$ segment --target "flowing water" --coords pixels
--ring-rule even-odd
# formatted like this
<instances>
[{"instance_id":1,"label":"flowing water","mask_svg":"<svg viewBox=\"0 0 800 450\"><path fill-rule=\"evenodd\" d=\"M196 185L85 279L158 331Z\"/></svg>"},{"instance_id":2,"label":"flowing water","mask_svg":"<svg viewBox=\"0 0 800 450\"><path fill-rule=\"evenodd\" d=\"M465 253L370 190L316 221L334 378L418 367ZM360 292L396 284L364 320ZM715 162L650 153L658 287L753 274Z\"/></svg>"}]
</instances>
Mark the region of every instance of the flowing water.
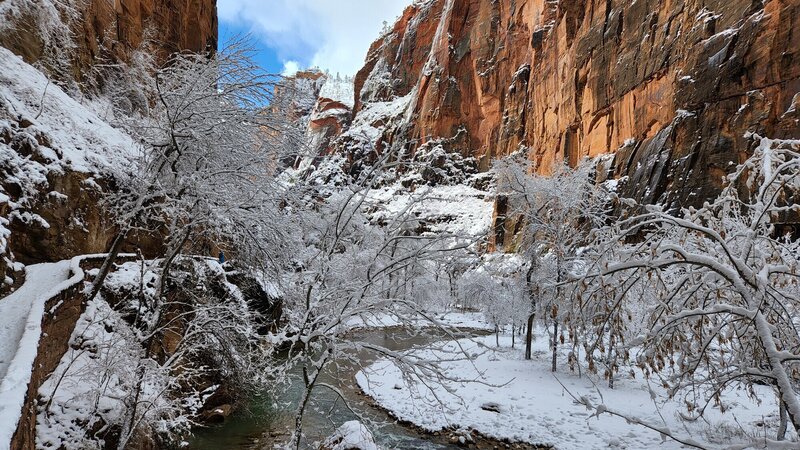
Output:
<instances>
[{"instance_id":1,"label":"flowing water","mask_svg":"<svg viewBox=\"0 0 800 450\"><path fill-rule=\"evenodd\" d=\"M385 448L408 450L439 450L460 448L447 443L446 438L417 432L411 427L399 424L381 409L371 405L368 398L360 393L354 378L356 372L374 362L378 358L373 352L363 351L346 361L337 361L337 368L320 377L322 381L338 388L346 399L346 405L336 393L318 386L313 393L313 401L304 418L304 431L310 440L304 444L306 449L313 449L343 423L357 418L356 413L366 420L375 437L378 444ZM190 450L270 449L288 435L293 426L293 415L303 391L303 384L299 373L294 375L291 385L285 394L275 402L264 399L255 399L248 413L244 412L232 415L221 425L198 431L190 443ZM356 340L382 346L391 350L400 351L429 344L444 339L440 333L411 333L406 330L394 328L379 330L357 331L351 337Z\"/></svg>"}]
</instances>

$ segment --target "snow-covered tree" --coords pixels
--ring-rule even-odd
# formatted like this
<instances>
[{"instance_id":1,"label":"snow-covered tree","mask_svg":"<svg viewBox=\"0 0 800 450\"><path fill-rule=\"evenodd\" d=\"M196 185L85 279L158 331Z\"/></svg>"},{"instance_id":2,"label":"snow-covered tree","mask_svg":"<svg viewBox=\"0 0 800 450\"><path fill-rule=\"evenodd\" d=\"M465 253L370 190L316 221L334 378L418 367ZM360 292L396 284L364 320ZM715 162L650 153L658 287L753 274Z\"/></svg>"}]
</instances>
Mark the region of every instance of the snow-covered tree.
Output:
<instances>
[{"instance_id":1,"label":"snow-covered tree","mask_svg":"<svg viewBox=\"0 0 800 450\"><path fill-rule=\"evenodd\" d=\"M458 334L439 323L432 311L430 293L422 294L440 279L441 293L448 294L445 272L451 261L470 254L476 242L471 237L448 233L426 233L414 208L425 201L425 195L410 196L408 204L400 210L385 214L372 215L382 207L382 199L375 196L375 186L382 182L386 171L393 165L389 152L375 157L375 163L361 171L359 177L341 186L295 186L294 189L310 189L303 203L291 206L302 218L302 248L294 254L295 270L284 277L286 321L274 338L289 354L288 358L277 359L272 376L276 381L285 380L292 369L301 371L305 389L298 408L292 446L298 448L304 440L303 417L313 398L314 389L329 389L337 393L337 388L321 381L321 374L336 370L337 361L349 361L359 352L370 352L393 359L400 365L405 373L429 380L450 378L435 360L423 360L393 351L380 345L355 339L349 332L352 328L390 321L421 333L432 327L450 336Z\"/></svg>"},{"instance_id":2,"label":"snow-covered tree","mask_svg":"<svg viewBox=\"0 0 800 450\"><path fill-rule=\"evenodd\" d=\"M468 302L481 310L488 322L494 326L497 344L499 347L499 334L507 328L511 327L512 341L512 348L515 344L516 331L523 327L529 315L530 304L528 300L524 282L519 279L524 275L518 271L510 270L508 265L502 264L502 258L494 258L483 261L474 268L464 273L458 280L459 302L463 303Z\"/></svg>"},{"instance_id":3,"label":"snow-covered tree","mask_svg":"<svg viewBox=\"0 0 800 450\"><path fill-rule=\"evenodd\" d=\"M800 241L784 223L795 221L800 211L797 196L800 191L800 143L753 137L754 154L733 172L719 197L697 209L689 208L674 216L655 206L642 207L629 203L637 213L599 231L595 259L578 282L588 334L586 356L591 364L602 341L611 342L627 359L627 351L635 346L641 349L635 360L646 375L659 376L674 396L682 395L692 417L700 417L710 404L724 408L719 395L727 389L742 386L754 396L753 383L773 384L780 404L781 416L800 430L800 402L797 391L800 374L800 336L796 323L800 307ZM623 328L635 321L637 311L646 321L637 340ZM776 439L784 438L785 425Z\"/></svg>"},{"instance_id":4,"label":"snow-covered tree","mask_svg":"<svg viewBox=\"0 0 800 450\"><path fill-rule=\"evenodd\" d=\"M244 360L240 353L230 357L230 344L252 334L252 330L226 328L251 326L235 303L207 304L207 296L202 294L190 304L185 300L176 300L171 291L184 289L174 267L187 261L182 254L207 254L209 248L218 247L237 259L240 267L276 277L286 269L287 256L292 254L291 217L285 209L286 191L278 181L276 171L284 149L279 137L292 131L284 128L284 119L267 108L276 79L262 71L251 58L248 47L237 44L212 55L177 54L152 78L153 86L143 91L154 93L148 113L131 121L127 128L142 142L140 158L132 163L129 171L118 176L118 190L108 198L107 205L116 219L119 231L94 281L89 297L90 302L99 294L127 237L139 233L162 239L162 252L147 271L153 274L152 287L140 301L134 328L144 350L131 391L134 400L126 410L120 434L120 449L137 433L142 406L136 399L146 388L151 365L169 375L189 376L193 370L188 360L198 356L195 352L213 348L220 367L234 368ZM154 342L167 339L180 342L179 346L162 353ZM256 376L256 372L237 370L241 373Z\"/></svg>"},{"instance_id":5,"label":"snow-covered tree","mask_svg":"<svg viewBox=\"0 0 800 450\"><path fill-rule=\"evenodd\" d=\"M552 328L552 371L557 370L557 349L559 344L564 342L563 328L559 331L559 325L572 319L570 312L574 298L561 285L580 264L579 249L586 244L590 230L603 221L607 193L594 183L594 167L592 161L584 161L575 168L560 164L555 165L547 175L540 174L533 170L527 157L520 153L496 162L493 170L495 174L498 194L506 198L509 206L507 217L517 216L524 224L519 240L521 252L527 256L528 262L525 280L531 305L530 314L527 321L526 358L531 358L532 329L537 315L543 323Z\"/></svg>"},{"instance_id":6,"label":"snow-covered tree","mask_svg":"<svg viewBox=\"0 0 800 450\"><path fill-rule=\"evenodd\" d=\"M112 261L130 233L134 231L161 235L165 250L162 285L176 256L192 243L215 244L235 251L237 258L278 270L277 260L287 253L287 216L281 208L283 189L277 182L275 172L283 150L276 136L289 132L282 119L265 108L272 95L275 79L261 70L251 59L249 49L236 44L213 55L177 54L153 79L155 96L149 115L128 125L143 143L141 156L119 180L120 188L107 203L113 211L120 229L110 251L110 255L95 282L94 293L98 290Z\"/></svg>"},{"instance_id":7,"label":"snow-covered tree","mask_svg":"<svg viewBox=\"0 0 800 450\"><path fill-rule=\"evenodd\" d=\"M70 348L57 369L40 391L44 402L38 416L37 437L40 446L64 445L68 448L128 448L130 444L151 441L170 446L184 440L208 406L207 401L212 395L222 395L226 403L235 404L264 390L266 358L262 357L256 331L258 325L257 314L248 304L241 289L230 282L221 265L209 259L186 257L177 262L167 304L158 311L155 306L166 303L155 299L159 261L129 261L118 265L108 278L100 295L89 301L70 339ZM157 312L163 312L164 318L155 325Z\"/></svg>"}]
</instances>

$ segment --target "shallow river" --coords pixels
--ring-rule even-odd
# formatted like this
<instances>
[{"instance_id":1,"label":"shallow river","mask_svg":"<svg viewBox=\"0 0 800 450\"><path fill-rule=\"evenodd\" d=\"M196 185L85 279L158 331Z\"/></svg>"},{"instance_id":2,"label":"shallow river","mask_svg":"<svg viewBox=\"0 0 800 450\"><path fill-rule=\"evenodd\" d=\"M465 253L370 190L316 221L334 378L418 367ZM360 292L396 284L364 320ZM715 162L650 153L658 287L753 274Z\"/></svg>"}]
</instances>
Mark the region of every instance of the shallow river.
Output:
<instances>
[{"instance_id":1,"label":"shallow river","mask_svg":"<svg viewBox=\"0 0 800 450\"><path fill-rule=\"evenodd\" d=\"M304 430L309 439L305 447L310 450L315 448L311 445L315 440L320 442L343 423L357 418L348 406L368 421L378 444L385 448L408 450L435 450L460 448L447 443L444 436L432 436L416 432L411 428L397 423L383 410L370 405L367 398L361 394L353 377L359 369L373 363L377 358L374 353L365 351L357 355L358 364L340 363L338 369L325 374L320 380L340 388L347 400L347 406L330 390L318 387L313 394L313 403L304 418ZM198 431L190 443L190 450L270 449L293 428L293 416L303 389L302 382L298 373L284 397L275 402L280 406L273 407L267 399L255 400L251 406L251 413L242 413L231 415L224 424ZM423 346L442 339L442 335L428 334L409 334L406 330L395 329L361 331L353 333L352 338L358 340L382 346L392 350L406 350L416 346Z\"/></svg>"}]
</instances>

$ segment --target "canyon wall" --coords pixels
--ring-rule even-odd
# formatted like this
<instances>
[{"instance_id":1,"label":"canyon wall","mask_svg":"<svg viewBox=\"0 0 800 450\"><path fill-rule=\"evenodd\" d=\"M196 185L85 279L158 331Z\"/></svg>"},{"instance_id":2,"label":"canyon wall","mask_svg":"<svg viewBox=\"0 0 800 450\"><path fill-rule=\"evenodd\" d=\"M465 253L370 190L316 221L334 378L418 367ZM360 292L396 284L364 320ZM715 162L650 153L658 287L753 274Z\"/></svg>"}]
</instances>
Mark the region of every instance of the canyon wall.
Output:
<instances>
[{"instance_id":1,"label":"canyon wall","mask_svg":"<svg viewBox=\"0 0 800 450\"><path fill-rule=\"evenodd\" d=\"M218 40L216 0L71 0L59 2L52 0L0 0L0 45L21 56L27 62L48 70L56 79L68 72L76 82L102 84L102 68L119 63L129 63L139 50L139 56L153 57L155 64L160 64L172 53L182 51L198 52L216 49Z\"/></svg>"},{"instance_id":2,"label":"canyon wall","mask_svg":"<svg viewBox=\"0 0 800 450\"><path fill-rule=\"evenodd\" d=\"M100 208L103 189L113 188L112 170L104 165L108 159L126 159L125 151L133 151L134 144L113 133L115 139L124 141L124 145L110 145L97 129L105 127L97 124L101 120L67 98L61 90L77 94L71 89L76 82L85 87L108 83L103 67L132 62L138 52L151 54L158 64L174 52L215 50L217 43L216 0L71 0L59 2L51 0L0 0L0 44L48 75L46 79L7 53L0 52L0 67L7 70L0 78L4 96L0 98L0 153L4 158L0 167L0 226L6 234L0 254L10 261L0 261L0 272L12 260L27 264L65 259L80 254L105 251L115 232ZM72 151L98 162L82 166L65 156ZM54 53L64 55L60 62L69 64L69 70L55 66ZM56 80L59 87L50 86L50 79ZM37 176L20 176L29 172Z\"/></svg>"},{"instance_id":3,"label":"canyon wall","mask_svg":"<svg viewBox=\"0 0 800 450\"><path fill-rule=\"evenodd\" d=\"M296 168L315 164L322 157L337 151L336 141L351 124L353 104L353 78L335 76L317 69L309 69L284 78L276 87L271 102L272 112L284 115L289 119L291 131L283 134L283 145L293 150L283 166Z\"/></svg>"},{"instance_id":4,"label":"canyon wall","mask_svg":"<svg viewBox=\"0 0 800 450\"><path fill-rule=\"evenodd\" d=\"M136 143L110 127L95 113L72 98L104 90L111 99L130 94L119 90L136 83L122 83L115 92L113 84L131 72L148 67L135 60L144 55L158 65L174 52L215 50L217 43L216 0L0 0L0 157L0 274L4 275L0 293L22 281L22 265L66 259L76 255L106 251L116 231L101 206L103 191L114 190L114 174L118 167L124 167L135 152ZM158 242L137 236L130 240L129 248L158 248Z\"/></svg>"},{"instance_id":5,"label":"canyon wall","mask_svg":"<svg viewBox=\"0 0 800 450\"><path fill-rule=\"evenodd\" d=\"M411 151L431 141L442 142L448 149L478 158L480 169L487 169L494 158L527 148L537 170L545 173L558 161L576 164L582 157L615 154L607 172L599 176L619 178L621 193L642 201L684 205L701 202L721 188L722 176L749 153L752 143L744 134L752 132L773 137L800 137L800 1L796 0L446 0L418 1L407 9L391 30L373 44L355 83L355 124L366 121L381 131L373 143L380 148L399 146ZM402 99L402 111L395 111L393 120L372 117L372 104L385 104ZM344 150L353 140L339 139Z\"/></svg>"}]
</instances>

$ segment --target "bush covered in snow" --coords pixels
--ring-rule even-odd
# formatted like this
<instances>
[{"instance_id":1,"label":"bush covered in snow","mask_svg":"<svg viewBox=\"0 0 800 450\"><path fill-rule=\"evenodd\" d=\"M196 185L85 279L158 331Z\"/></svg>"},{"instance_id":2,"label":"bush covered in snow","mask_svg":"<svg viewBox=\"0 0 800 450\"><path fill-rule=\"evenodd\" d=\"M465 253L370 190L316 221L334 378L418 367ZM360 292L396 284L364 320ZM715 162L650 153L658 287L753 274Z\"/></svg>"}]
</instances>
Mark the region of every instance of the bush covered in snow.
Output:
<instances>
[{"instance_id":1,"label":"bush covered in snow","mask_svg":"<svg viewBox=\"0 0 800 450\"><path fill-rule=\"evenodd\" d=\"M238 405L242 399L263 390L263 363L256 345L257 314L244 296L239 286L232 284L221 266L213 261L186 258L177 265L168 288L165 307L156 309L157 261L133 261L120 264L108 277L102 292L90 302L70 338L70 348L55 372L40 390L43 397L36 430L38 445L73 448L105 448L109 445L122 447L129 441L154 440L162 445L171 445L183 439L190 431L190 427L222 404Z\"/></svg>"},{"instance_id":2,"label":"bush covered in snow","mask_svg":"<svg viewBox=\"0 0 800 450\"><path fill-rule=\"evenodd\" d=\"M789 217L800 215L800 205L793 200L800 190L800 142L773 140L754 136L755 153L728 177L728 184L719 197L697 209L688 208L673 216L658 206L645 206L642 211L598 230L585 274L578 277L581 300L574 314L582 318L570 332L582 340L587 362L594 371L600 354L606 354L607 377L620 369L620 362L634 362L648 376L657 377L669 390L669 396L681 398L687 406L687 417L699 418L710 407L728 408L719 393L736 387L755 397L754 384L773 385L785 426L776 438L783 439L787 420L800 430L800 401L795 387L800 380L797 350L800 346L800 335L796 325L800 304L797 294L800 283L800 241L780 224ZM644 311L645 330L636 327L637 311ZM641 205L626 201L636 211Z\"/></svg>"},{"instance_id":3,"label":"bush covered in snow","mask_svg":"<svg viewBox=\"0 0 800 450\"><path fill-rule=\"evenodd\" d=\"M429 184L433 185L442 184L449 185L466 184L470 177L478 174L477 163L474 157L466 157L455 151L447 151L440 142L430 142L417 148L408 165L408 174L402 177L402 182L407 185L422 184Z\"/></svg>"}]
</instances>

